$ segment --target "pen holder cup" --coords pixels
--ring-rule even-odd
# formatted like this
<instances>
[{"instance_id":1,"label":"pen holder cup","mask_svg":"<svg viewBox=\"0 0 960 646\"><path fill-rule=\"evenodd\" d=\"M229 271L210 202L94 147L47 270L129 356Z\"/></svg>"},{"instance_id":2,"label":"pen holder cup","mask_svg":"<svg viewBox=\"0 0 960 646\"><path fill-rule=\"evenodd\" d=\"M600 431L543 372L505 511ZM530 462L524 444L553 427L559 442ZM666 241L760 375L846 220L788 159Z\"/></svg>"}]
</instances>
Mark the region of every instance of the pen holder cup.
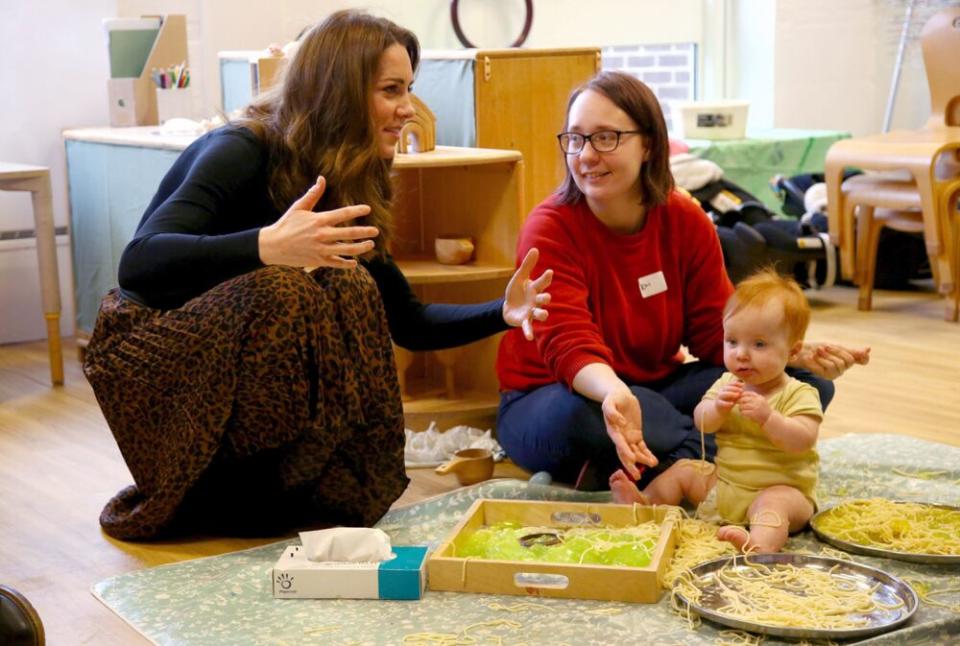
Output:
<instances>
[{"instance_id":1,"label":"pen holder cup","mask_svg":"<svg viewBox=\"0 0 960 646\"><path fill-rule=\"evenodd\" d=\"M168 88L164 89L158 88L156 90L158 120L161 125L168 120L174 118L190 118L192 113L191 106L192 96L192 92L190 88Z\"/></svg>"}]
</instances>

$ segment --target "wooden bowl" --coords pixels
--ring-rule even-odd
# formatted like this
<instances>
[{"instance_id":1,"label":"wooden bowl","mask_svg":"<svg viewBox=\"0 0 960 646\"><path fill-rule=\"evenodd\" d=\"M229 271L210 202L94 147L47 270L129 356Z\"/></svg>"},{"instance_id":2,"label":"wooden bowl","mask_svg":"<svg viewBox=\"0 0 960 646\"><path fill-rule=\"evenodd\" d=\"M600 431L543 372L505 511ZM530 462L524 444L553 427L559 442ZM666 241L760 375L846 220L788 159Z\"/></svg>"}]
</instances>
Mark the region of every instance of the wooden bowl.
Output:
<instances>
[{"instance_id":1,"label":"wooden bowl","mask_svg":"<svg viewBox=\"0 0 960 646\"><path fill-rule=\"evenodd\" d=\"M476 448L458 450L452 459L437 468L435 472L442 475L453 472L461 485L471 485L489 479L493 474L495 464L491 453L488 449Z\"/></svg>"},{"instance_id":2,"label":"wooden bowl","mask_svg":"<svg viewBox=\"0 0 960 646\"><path fill-rule=\"evenodd\" d=\"M438 261L442 264L452 265L463 264L471 260L473 257L475 247L473 238L470 236L452 235L444 235L436 237L435 244L435 254Z\"/></svg>"}]
</instances>

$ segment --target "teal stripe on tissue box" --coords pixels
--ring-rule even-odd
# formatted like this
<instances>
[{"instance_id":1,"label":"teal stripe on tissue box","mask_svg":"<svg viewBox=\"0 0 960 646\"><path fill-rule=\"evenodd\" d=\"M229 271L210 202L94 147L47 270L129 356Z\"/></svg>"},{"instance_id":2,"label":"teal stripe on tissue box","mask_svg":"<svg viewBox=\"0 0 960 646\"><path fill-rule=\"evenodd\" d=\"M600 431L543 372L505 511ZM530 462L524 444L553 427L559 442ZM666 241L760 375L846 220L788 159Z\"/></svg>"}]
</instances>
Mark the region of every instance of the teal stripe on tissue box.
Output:
<instances>
[{"instance_id":1,"label":"teal stripe on tissue box","mask_svg":"<svg viewBox=\"0 0 960 646\"><path fill-rule=\"evenodd\" d=\"M378 590L380 599L403 600L415 600L421 598L425 584L425 576L424 563L427 550L427 546L394 546L391 551L396 554L396 558L380 563L378 575Z\"/></svg>"}]
</instances>

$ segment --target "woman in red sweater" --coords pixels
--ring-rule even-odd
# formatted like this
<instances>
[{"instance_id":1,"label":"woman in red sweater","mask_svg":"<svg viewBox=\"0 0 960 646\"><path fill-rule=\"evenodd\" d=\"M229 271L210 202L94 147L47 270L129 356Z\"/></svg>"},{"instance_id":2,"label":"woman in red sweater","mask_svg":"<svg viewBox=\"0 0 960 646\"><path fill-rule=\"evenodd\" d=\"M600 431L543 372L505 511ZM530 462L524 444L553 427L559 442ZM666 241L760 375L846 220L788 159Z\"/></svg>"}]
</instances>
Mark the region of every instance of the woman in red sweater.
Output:
<instances>
[{"instance_id":1,"label":"woman in red sweater","mask_svg":"<svg viewBox=\"0 0 960 646\"><path fill-rule=\"evenodd\" d=\"M534 209L523 225L517 252L520 259L531 248L539 248L543 264L555 269L550 319L536 325L536 344L526 343L518 331L508 331L500 346L497 367L502 393L497 428L500 441L513 460L530 471L549 471L555 479L585 488L605 487L608 476L622 465L633 478L641 478L642 466L651 467L643 481L678 459L701 455L701 439L690 415L708 387L722 372L722 308L734 289L727 276L715 227L696 202L676 190L670 170L667 131L658 101L648 87L630 75L606 71L572 94L559 144L566 159L567 175L559 190ZM793 375L816 386L825 405L833 396L831 380L856 363L867 363L870 352L827 345L806 346ZM716 450L710 437L706 449L710 458ZM700 360L689 363L686 352Z\"/></svg>"}]
</instances>

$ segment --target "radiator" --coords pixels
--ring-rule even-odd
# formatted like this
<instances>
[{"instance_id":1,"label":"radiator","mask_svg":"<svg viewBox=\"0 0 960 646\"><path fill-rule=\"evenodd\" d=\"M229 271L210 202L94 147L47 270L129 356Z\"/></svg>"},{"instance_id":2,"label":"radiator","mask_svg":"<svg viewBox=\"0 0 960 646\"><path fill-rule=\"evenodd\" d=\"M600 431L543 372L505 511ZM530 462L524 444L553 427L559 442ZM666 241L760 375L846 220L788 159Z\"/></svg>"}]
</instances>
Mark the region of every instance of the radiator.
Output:
<instances>
[{"instance_id":1,"label":"radiator","mask_svg":"<svg viewBox=\"0 0 960 646\"><path fill-rule=\"evenodd\" d=\"M1 231L0 236L0 343L14 343L46 339L46 325L41 300L40 283L36 250L36 239L32 231ZM62 336L72 336L74 332L74 314L73 283L69 242L65 228L59 228L56 240L62 309L60 323Z\"/></svg>"}]
</instances>

